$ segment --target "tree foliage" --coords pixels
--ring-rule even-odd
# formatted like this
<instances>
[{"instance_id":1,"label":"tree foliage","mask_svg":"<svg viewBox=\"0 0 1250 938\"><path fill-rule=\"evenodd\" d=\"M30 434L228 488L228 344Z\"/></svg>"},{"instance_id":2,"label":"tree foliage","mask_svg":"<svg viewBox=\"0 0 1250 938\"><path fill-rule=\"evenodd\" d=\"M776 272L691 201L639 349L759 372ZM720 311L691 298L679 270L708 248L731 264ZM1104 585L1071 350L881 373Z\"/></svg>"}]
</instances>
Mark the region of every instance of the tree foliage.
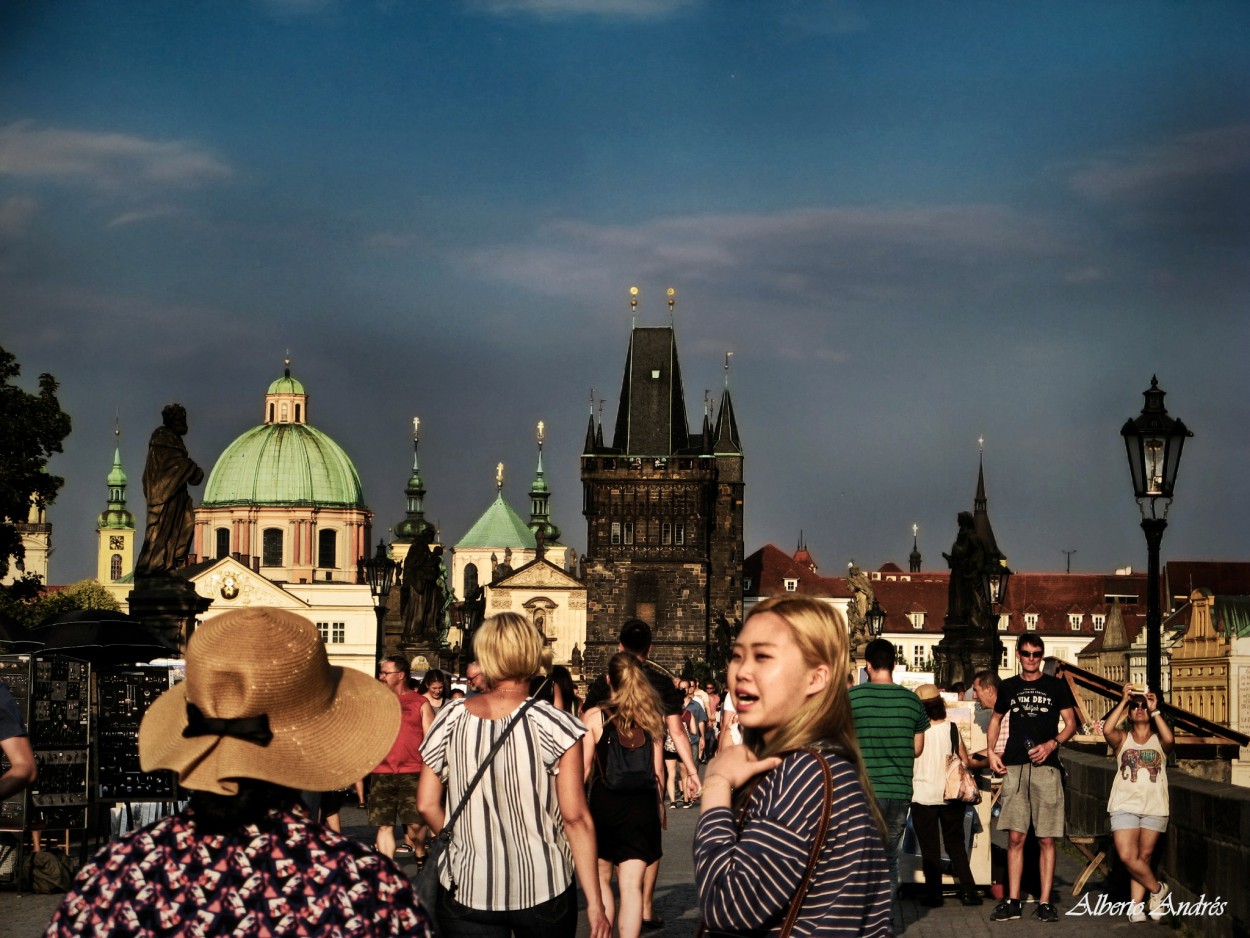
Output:
<instances>
[{"instance_id":1,"label":"tree foliage","mask_svg":"<svg viewBox=\"0 0 1250 938\"><path fill-rule=\"evenodd\" d=\"M6 576L11 562L22 563L24 551L18 526L27 522L32 502L43 509L54 500L64 480L46 472L47 461L53 454L62 452L62 442L71 430L70 417L61 410L57 396L58 384L54 377L46 373L39 375L39 393L32 394L10 382L20 374L20 366L13 355L0 346L0 577Z\"/></svg>"},{"instance_id":2,"label":"tree foliage","mask_svg":"<svg viewBox=\"0 0 1250 938\"><path fill-rule=\"evenodd\" d=\"M95 579L84 579L60 590L44 592L32 597L18 598L13 595L14 591L0 592L0 616L27 628L34 628L63 613L81 609L100 609L117 611L121 606L111 593ZM32 578L24 578L17 583L29 583Z\"/></svg>"}]
</instances>

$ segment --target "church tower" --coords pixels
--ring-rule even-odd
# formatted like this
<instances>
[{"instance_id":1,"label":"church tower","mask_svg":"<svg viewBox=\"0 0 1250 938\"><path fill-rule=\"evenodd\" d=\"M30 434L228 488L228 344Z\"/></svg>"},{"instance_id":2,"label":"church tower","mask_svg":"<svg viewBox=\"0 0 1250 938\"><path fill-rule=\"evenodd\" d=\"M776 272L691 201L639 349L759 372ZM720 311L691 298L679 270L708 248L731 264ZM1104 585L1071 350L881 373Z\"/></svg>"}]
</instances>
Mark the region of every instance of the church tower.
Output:
<instances>
[{"instance_id":1,"label":"church tower","mask_svg":"<svg viewBox=\"0 0 1250 938\"><path fill-rule=\"evenodd\" d=\"M726 385L714 423L711 406L706 407L701 432L690 434L674 326L640 327L635 324L631 331L611 446L603 445L602 416L596 427L593 406L582 457L583 513L587 520L587 551L583 573L588 593L586 668L590 674L600 672L616 649L620 628L630 617L646 620L654 630L653 660L677 672L687 661L717 658L742 623L743 499L743 455L726 373ZM671 289L668 298L670 317L676 300ZM631 302L636 313L637 291L634 287ZM723 661L711 661L719 671Z\"/></svg>"},{"instance_id":2,"label":"church tower","mask_svg":"<svg viewBox=\"0 0 1250 938\"><path fill-rule=\"evenodd\" d=\"M120 448L120 428L115 427L115 453L112 468L107 477L108 501L106 510L99 515L97 521L97 564L96 579L107 588L120 583L124 586L122 592L128 594L135 561L135 524L133 514L126 509L126 489L128 480L121 463Z\"/></svg>"}]
</instances>

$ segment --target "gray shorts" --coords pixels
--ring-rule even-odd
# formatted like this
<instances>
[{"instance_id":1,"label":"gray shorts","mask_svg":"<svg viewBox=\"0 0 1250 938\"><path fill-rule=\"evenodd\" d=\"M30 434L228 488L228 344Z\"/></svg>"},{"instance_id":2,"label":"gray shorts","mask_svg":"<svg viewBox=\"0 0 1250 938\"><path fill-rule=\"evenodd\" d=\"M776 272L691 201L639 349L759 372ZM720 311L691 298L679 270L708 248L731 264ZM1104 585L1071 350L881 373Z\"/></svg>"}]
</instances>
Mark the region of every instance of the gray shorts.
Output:
<instances>
[{"instance_id":1,"label":"gray shorts","mask_svg":"<svg viewBox=\"0 0 1250 938\"><path fill-rule=\"evenodd\" d=\"M1162 833L1167 831L1169 816L1146 815L1124 812L1110 813L1110 827L1111 831L1144 829Z\"/></svg>"},{"instance_id":2,"label":"gray shorts","mask_svg":"<svg viewBox=\"0 0 1250 938\"><path fill-rule=\"evenodd\" d=\"M1002 809L998 822L998 830L1027 832L1031 824L1039 838L1062 838L1064 834L1065 808L1064 792L1060 770L1056 767L1028 765L1009 765L1003 782L1001 799Z\"/></svg>"}]
</instances>

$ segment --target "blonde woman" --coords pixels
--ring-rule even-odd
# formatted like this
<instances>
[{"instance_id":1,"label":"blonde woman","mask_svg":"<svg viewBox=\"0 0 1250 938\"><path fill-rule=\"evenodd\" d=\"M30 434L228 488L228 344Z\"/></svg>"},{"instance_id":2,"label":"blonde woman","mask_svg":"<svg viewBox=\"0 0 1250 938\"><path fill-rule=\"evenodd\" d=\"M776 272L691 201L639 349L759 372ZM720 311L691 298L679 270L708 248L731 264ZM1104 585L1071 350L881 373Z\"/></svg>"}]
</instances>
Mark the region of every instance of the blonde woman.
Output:
<instances>
[{"instance_id":1,"label":"blonde woman","mask_svg":"<svg viewBox=\"0 0 1250 938\"><path fill-rule=\"evenodd\" d=\"M866 792L868 785L858 749L844 676L850 668L846 626L833 607L805 597L776 596L754 607L732 648L727 681L744 737L744 745L724 747L708 765L694 851L699 902L704 923L713 931L752 935L779 935L793 905L797 914L789 934L796 936L886 935L890 933L889 879L880 823ZM823 762L830 771L833 797L826 799ZM828 817L823 841L818 833Z\"/></svg>"},{"instance_id":2,"label":"blonde woman","mask_svg":"<svg viewBox=\"0 0 1250 938\"><path fill-rule=\"evenodd\" d=\"M515 935L521 938L573 938L577 927L575 876L585 895L591 938L608 938L610 927L600 896L594 829L582 782L584 726L570 715L540 700L527 709L494 756L486 772L470 794L439 864L438 930L448 938ZM529 620L512 612L487 618L474 634L474 655L489 689L470 698L446 702L422 745L425 766L418 789L418 809L435 836L440 833L448 813L458 808L475 773L528 697L530 680L540 667L544 639Z\"/></svg>"},{"instance_id":3,"label":"blonde woman","mask_svg":"<svg viewBox=\"0 0 1250 938\"><path fill-rule=\"evenodd\" d=\"M608 917L613 918L611 878L615 867L620 893L620 907L616 922L620 938L637 938L642 928L644 873L648 865L661 859L660 781L663 771L661 748L664 726L660 700L634 655L620 652L611 659L606 673L611 695L607 703L582 714L594 744L585 747L585 776L591 783L589 800L597 838L600 887Z\"/></svg>"}]
</instances>

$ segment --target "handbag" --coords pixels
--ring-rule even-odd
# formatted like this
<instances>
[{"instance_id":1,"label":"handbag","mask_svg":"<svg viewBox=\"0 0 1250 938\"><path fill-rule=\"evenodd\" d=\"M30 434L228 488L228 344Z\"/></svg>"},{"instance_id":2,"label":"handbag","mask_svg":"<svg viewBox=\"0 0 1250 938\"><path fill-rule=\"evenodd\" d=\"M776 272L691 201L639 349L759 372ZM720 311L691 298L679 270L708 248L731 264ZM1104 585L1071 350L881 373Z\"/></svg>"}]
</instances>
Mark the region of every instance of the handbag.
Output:
<instances>
[{"instance_id":1,"label":"handbag","mask_svg":"<svg viewBox=\"0 0 1250 938\"><path fill-rule=\"evenodd\" d=\"M946 801L958 801L971 804L978 804L983 800L975 779L959 757L957 729L953 723L950 725L952 750L946 757L944 796Z\"/></svg>"},{"instance_id":2,"label":"handbag","mask_svg":"<svg viewBox=\"0 0 1250 938\"><path fill-rule=\"evenodd\" d=\"M804 748L800 750L816 757L821 768L824 791L821 815L808 858L808 863L798 889L792 899L777 938L789 938L798 917L802 903L809 889L822 847L825 841L831 817L831 809L833 797L833 786L832 773L824 757L813 748ZM708 930L701 921L696 933L696 938L713 938L717 933ZM738 820L739 834L746 819L747 802L744 801Z\"/></svg>"},{"instance_id":3,"label":"handbag","mask_svg":"<svg viewBox=\"0 0 1250 938\"><path fill-rule=\"evenodd\" d=\"M445 822L438 835L430 839L427 848L425 864L418 873L414 885L415 891L428 917L431 934L436 938L440 933L437 920L437 904L441 885L439 873L443 855L450 844L455 823L468 802L470 796L510 733L523 719L526 711L537 702L537 696L531 696L519 708L514 719L507 725L488 753L466 788L460 802ZM451 892L455 891L454 883Z\"/></svg>"}]
</instances>

